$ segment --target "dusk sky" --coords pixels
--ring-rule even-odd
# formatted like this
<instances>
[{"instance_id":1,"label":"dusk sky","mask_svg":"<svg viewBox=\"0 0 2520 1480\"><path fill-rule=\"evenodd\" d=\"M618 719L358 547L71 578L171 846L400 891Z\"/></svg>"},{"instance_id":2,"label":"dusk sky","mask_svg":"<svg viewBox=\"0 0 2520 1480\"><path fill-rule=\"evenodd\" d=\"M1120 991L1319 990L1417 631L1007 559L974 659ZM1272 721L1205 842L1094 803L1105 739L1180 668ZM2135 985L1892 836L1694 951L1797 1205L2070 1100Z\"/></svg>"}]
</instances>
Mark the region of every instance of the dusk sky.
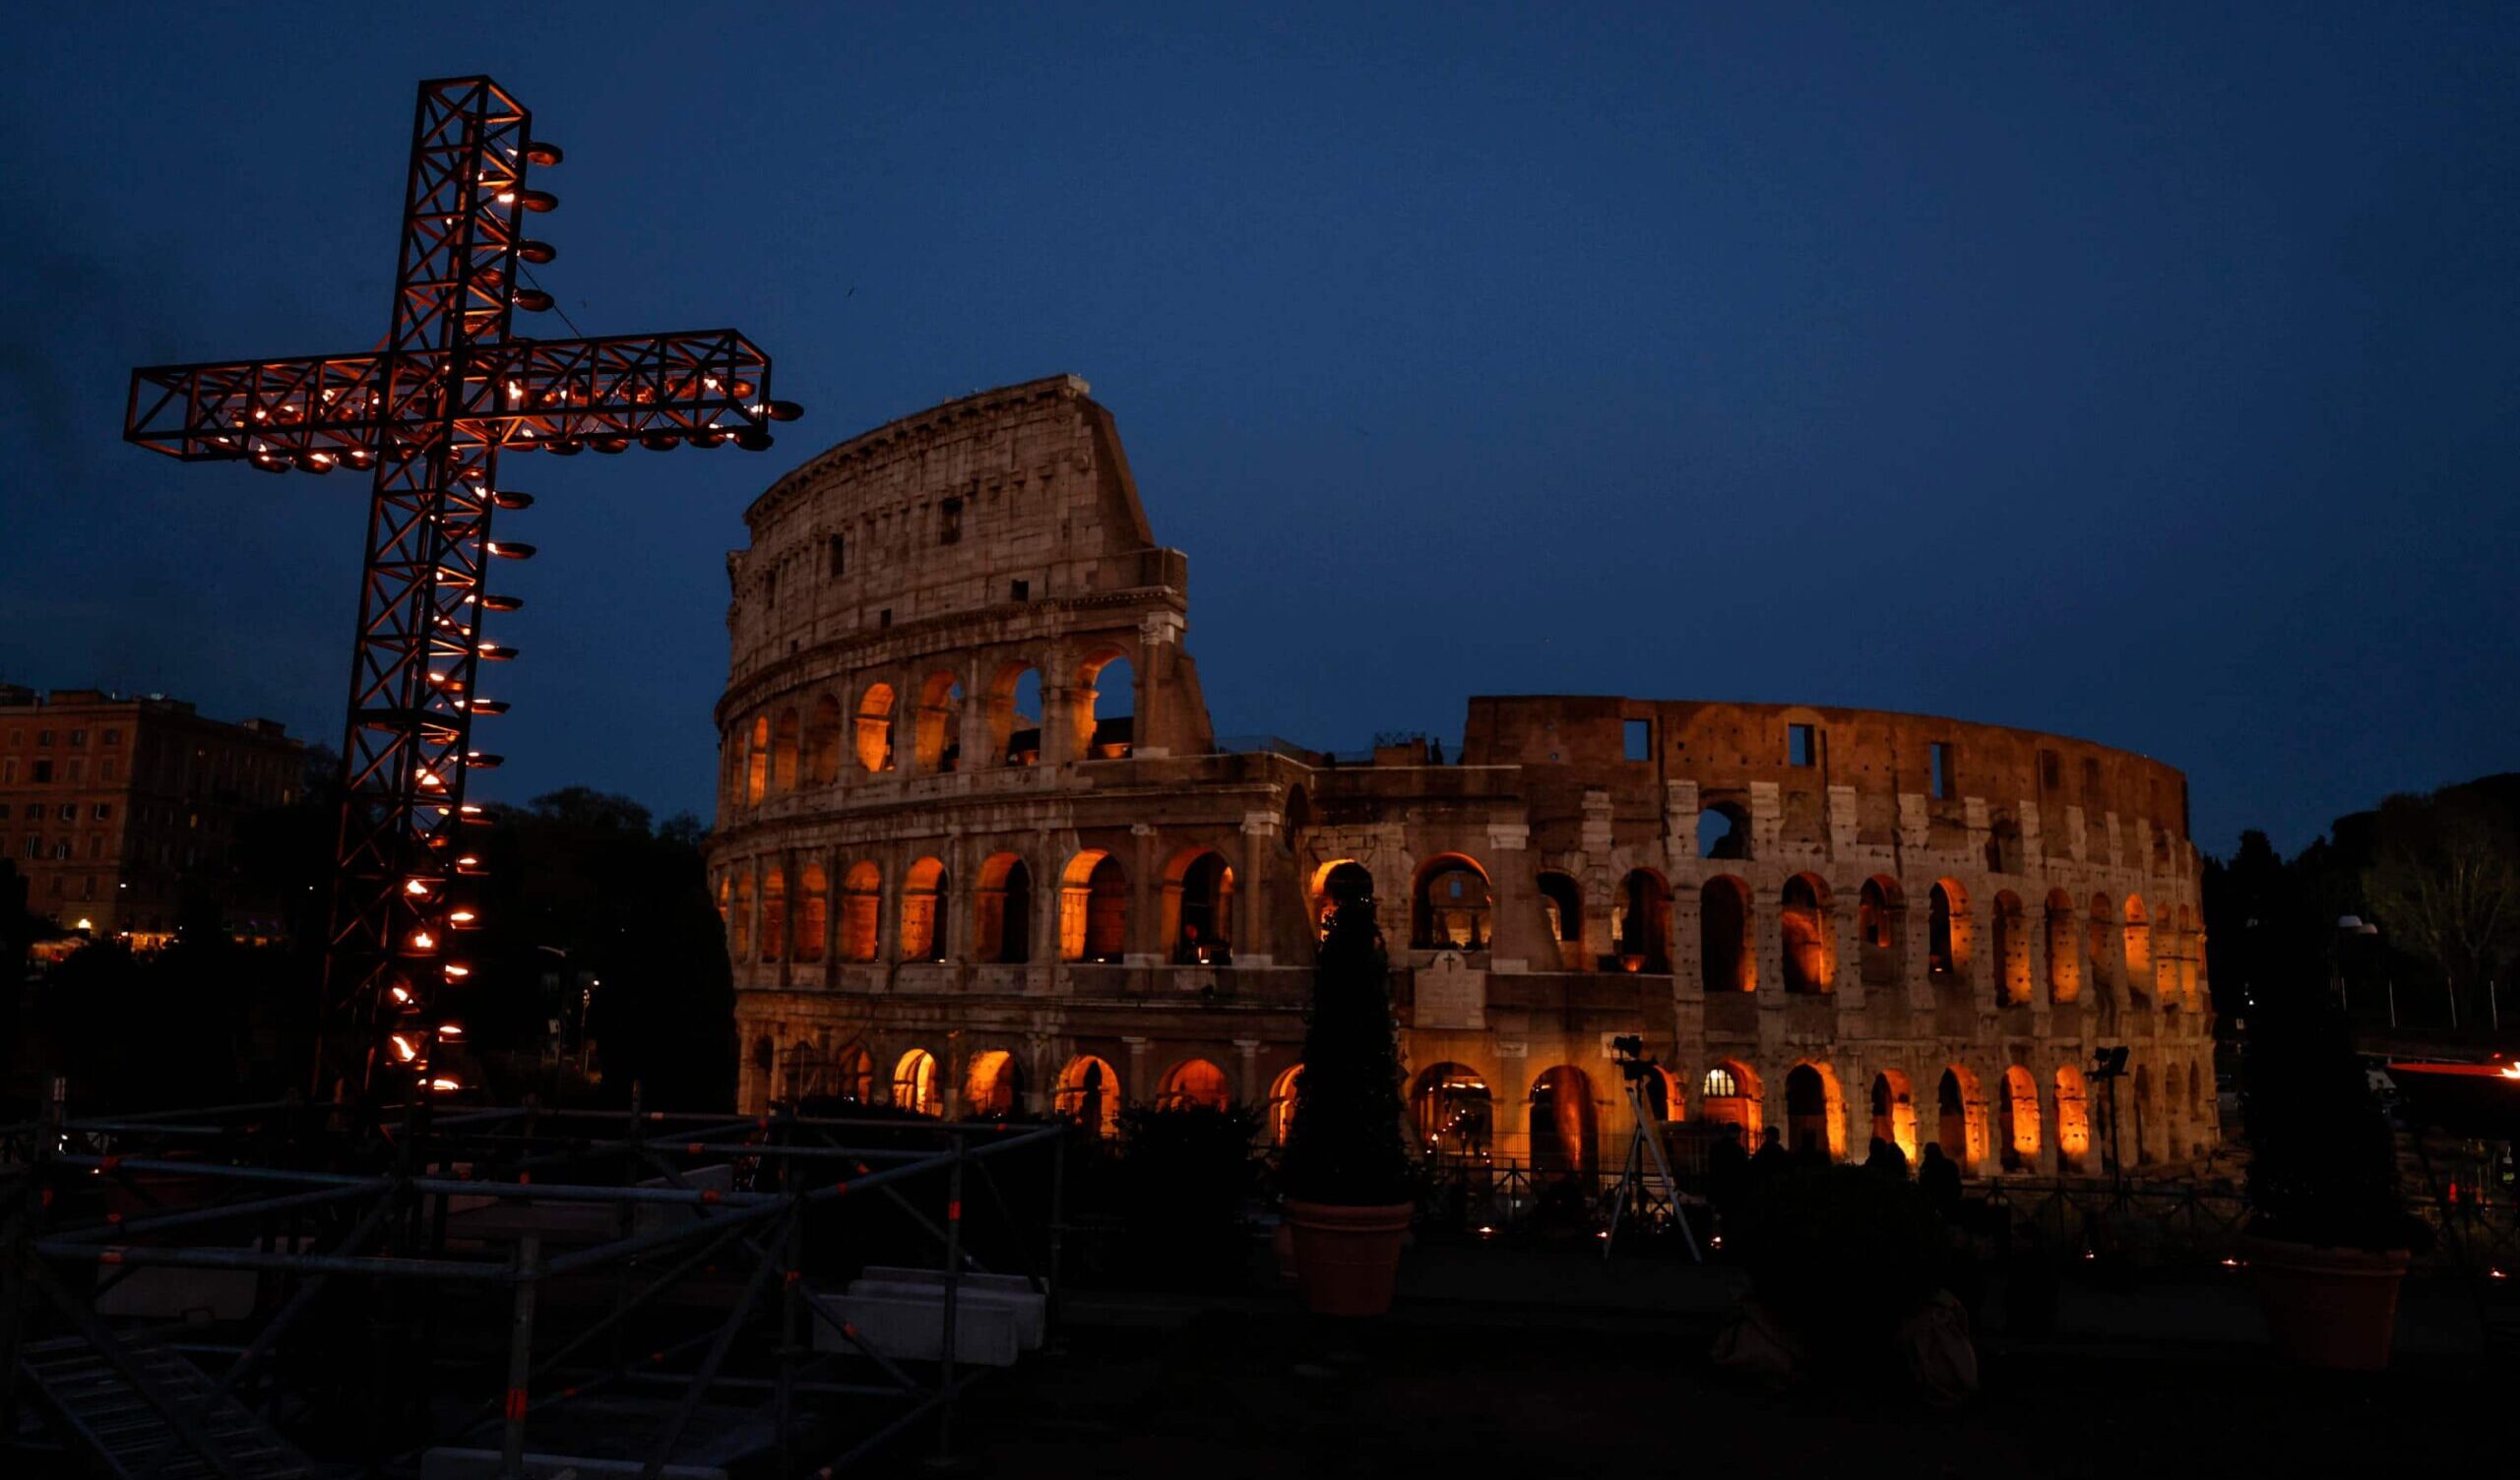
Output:
<instances>
[{"instance_id":1,"label":"dusk sky","mask_svg":"<svg viewBox=\"0 0 2520 1480\"><path fill-rule=\"evenodd\" d=\"M505 480L541 500L499 529L543 551L509 583L530 606L489 629L525 656L490 673L516 709L478 743L511 757L486 789L509 801L579 781L708 816L725 653L724 551L743 544L746 500L825 445L970 390L1073 370L1114 410L1158 538L1189 553L1194 651L1217 727L1349 749L1395 728L1458 738L1469 694L1557 692L1854 705L1956 715L2080 735L2183 767L2207 851L2257 825L2288 851L2381 795L2520 766L2520 7L2491 5L1655 7L1638 11L1105 8L520 6L37 7L12 19L18 63L0 107L0 363L9 473L0 485L0 682L164 692L337 745L366 505L364 481L174 463L117 440L135 364L361 349L384 332L415 82L487 71L524 99L567 161L534 176L562 206L536 226L561 253L538 277L588 334L737 326L775 356L778 393L807 407L773 449L508 461Z\"/></svg>"}]
</instances>

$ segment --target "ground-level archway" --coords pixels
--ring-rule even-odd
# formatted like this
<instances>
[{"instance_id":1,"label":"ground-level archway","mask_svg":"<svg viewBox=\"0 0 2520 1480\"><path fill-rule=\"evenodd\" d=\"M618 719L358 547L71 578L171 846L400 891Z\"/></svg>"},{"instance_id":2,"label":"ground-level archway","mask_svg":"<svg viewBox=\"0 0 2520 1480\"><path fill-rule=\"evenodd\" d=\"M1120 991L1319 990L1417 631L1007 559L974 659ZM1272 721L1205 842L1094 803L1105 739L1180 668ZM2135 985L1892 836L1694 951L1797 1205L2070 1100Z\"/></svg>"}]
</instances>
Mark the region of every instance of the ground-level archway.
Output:
<instances>
[{"instance_id":1,"label":"ground-level archway","mask_svg":"<svg viewBox=\"0 0 2520 1480\"><path fill-rule=\"evenodd\" d=\"M1529 1107L1528 1126L1531 1164L1537 1177L1552 1180L1561 1177L1591 1178L1598 1168L1597 1114L1590 1079L1579 1069L1561 1064L1543 1073L1533 1085Z\"/></svg>"},{"instance_id":2,"label":"ground-level archway","mask_svg":"<svg viewBox=\"0 0 2520 1480\"><path fill-rule=\"evenodd\" d=\"M1410 1094L1411 1123L1419 1147L1429 1154L1481 1159L1490 1153L1493 1110L1491 1090L1482 1078L1468 1067L1454 1063L1440 1063L1418 1075Z\"/></svg>"}]
</instances>

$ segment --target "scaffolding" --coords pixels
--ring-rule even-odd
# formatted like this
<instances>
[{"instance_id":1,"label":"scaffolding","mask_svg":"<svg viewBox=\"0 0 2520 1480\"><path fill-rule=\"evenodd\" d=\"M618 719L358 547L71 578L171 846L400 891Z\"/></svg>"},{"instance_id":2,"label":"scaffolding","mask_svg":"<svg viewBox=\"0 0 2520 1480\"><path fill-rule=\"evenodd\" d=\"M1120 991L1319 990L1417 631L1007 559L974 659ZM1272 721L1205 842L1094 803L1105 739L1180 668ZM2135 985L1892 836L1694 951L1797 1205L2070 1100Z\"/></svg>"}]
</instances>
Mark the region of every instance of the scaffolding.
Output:
<instances>
[{"instance_id":1,"label":"scaffolding","mask_svg":"<svg viewBox=\"0 0 2520 1480\"><path fill-rule=\"evenodd\" d=\"M0 1435L22 1458L59 1446L104 1473L263 1479L315 1473L292 1432L335 1435L326 1465L375 1475L463 1472L511 1477L557 1471L529 1456L570 1454L571 1411L601 1405L597 1423L616 1449L635 1433L638 1475L705 1473L728 1463L778 1475L838 1473L923 1422L948 1450L954 1402L983 1371L957 1357L968 1282L990 1271L976 1244L1049 1305L1055 1293L1068 1128L1060 1124L659 1112L520 1106L459 1109L425 1100L390 1108L282 1101L116 1117L73 1117L58 1080L41 1117L0 1130ZM851 1321L830 1280L885 1248L922 1247L940 1323L923 1360L889 1352ZM213 1307L206 1322L130 1321L129 1282L150 1279ZM369 1365L334 1355L344 1329L365 1330ZM341 1452L342 1412L357 1405L355 1452Z\"/></svg>"}]
</instances>

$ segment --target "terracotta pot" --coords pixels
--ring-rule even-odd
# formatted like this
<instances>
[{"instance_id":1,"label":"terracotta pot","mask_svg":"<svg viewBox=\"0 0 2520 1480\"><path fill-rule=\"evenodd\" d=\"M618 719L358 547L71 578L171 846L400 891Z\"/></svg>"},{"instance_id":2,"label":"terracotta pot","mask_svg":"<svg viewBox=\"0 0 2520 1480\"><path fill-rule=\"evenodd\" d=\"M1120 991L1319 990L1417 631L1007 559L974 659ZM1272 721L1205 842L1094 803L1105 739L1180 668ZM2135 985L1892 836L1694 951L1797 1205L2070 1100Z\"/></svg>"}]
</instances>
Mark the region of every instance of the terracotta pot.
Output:
<instances>
[{"instance_id":1,"label":"terracotta pot","mask_svg":"<svg viewBox=\"0 0 2520 1480\"><path fill-rule=\"evenodd\" d=\"M1292 1228L1297 1274L1309 1308L1316 1314L1339 1316L1375 1316L1389 1311L1402 1243L1415 1211L1412 1203L1364 1206L1311 1203L1290 1199L1284 1204L1284 1223Z\"/></svg>"},{"instance_id":2,"label":"terracotta pot","mask_svg":"<svg viewBox=\"0 0 2520 1480\"><path fill-rule=\"evenodd\" d=\"M2410 1257L2408 1250L2370 1252L2251 1239L2249 1256L2266 1321L2277 1347L2305 1365L2338 1370L2376 1371L2386 1365L2391 1348L2397 1296Z\"/></svg>"}]
</instances>

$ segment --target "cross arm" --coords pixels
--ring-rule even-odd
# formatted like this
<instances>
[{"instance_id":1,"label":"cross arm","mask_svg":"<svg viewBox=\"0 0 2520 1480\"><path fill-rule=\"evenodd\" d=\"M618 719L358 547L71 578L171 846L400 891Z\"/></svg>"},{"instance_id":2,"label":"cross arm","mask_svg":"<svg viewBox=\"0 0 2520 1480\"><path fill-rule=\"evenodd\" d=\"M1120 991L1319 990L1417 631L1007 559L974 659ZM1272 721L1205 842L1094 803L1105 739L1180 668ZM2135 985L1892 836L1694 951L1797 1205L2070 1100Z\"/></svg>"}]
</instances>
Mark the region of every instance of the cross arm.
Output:
<instances>
[{"instance_id":1,"label":"cross arm","mask_svg":"<svg viewBox=\"0 0 2520 1480\"><path fill-rule=\"evenodd\" d=\"M618 450L632 439L765 444L767 422L792 415L792 407L769 400L770 359L736 330L711 330L561 340L519 339L463 350L455 387L441 387L452 358L439 350L393 359L381 351L308 358L151 367L133 373L124 439L185 461L251 461L268 467L368 466L381 451L416 451L447 431L459 440L519 450Z\"/></svg>"}]
</instances>

